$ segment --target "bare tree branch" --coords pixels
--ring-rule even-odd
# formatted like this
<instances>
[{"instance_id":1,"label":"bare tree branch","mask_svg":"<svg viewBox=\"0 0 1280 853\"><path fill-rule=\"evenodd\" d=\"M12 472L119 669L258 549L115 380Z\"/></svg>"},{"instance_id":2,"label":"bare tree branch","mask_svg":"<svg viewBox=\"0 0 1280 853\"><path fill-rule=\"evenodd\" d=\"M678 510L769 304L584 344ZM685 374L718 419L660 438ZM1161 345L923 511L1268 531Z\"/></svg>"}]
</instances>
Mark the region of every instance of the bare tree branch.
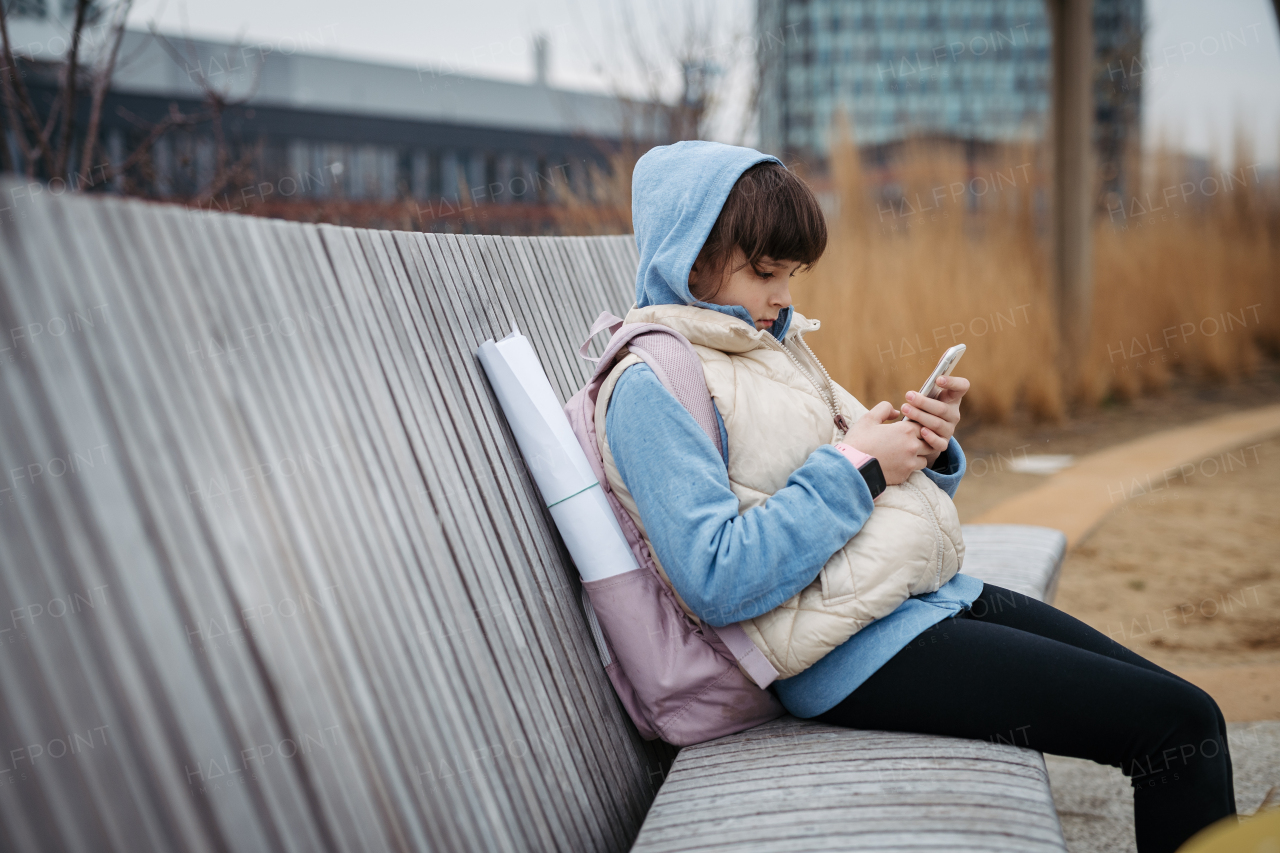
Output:
<instances>
[{"instance_id":1,"label":"bare tree branch","mask_svg":"<svg viewBox=\"0 0 1280 853\"><path fill-rule=\"evenodd\" d=\"M220 173L215 175L209 186L197 196L197 206L202 206L210 202L229 184L237 179L240 184L251 180L252 170L250 166L253 159L259 152L260 144L245 151L237 161L229 168L220 167Z\"/></svg>"},{"instance_id":2,"label":"bare tree branch","mask_svg":"<svg viewBox=\"0 0 1280 853\"><path fill-rule=\"evenodd\" d=\"M7 24L7 15L3 2L0 2L0 46L3 50L3 60L8 72L4 78L4 94L6 105L11 112L14 129L27 161L27 176L34 176L36 149L44 158L51 169L56 159L42 128L12 51ZM22 130L22 124L26 125L29 131L35 138L34 146ZM18 122L15 112L20 114L23 122Z\"/></svg>"},{"instance_id":3,"label":"bare tree branch","mask_svg":"<svg viewBox=\"0 0 1280 853\"><path fill-rule=\"evenodd\" d=\"M26 163L26 173L31 176L33 169L33 161L38 158L38 153L30 144L25 133L22 128L22 120L18 113L15 95L7 78L10 73L17 73L10 67L6 67L5 72L6 78L3 82L3 93L9 125L13 127L15 139ZM17 171L15 163L13 170Z\"/></svg>"},{"instance_id":4,"label":"bare tree branch","mask_svg":"<svg viewBox=\"0 0 1280 853\"><path fill-rule=\"evenodd\" d=\"M194 78L202 90L206 100L215 101L225 106L238 106L244 104L254 96L260 83L264 60L260 57L254 69L252 82L246 94L239 98L229 98L226 92L219 91L208 81L202 70L198 78ZM151 34L179 67L190 69L193 57L198 68L203 68L197 52L187 39L187 45L190 55L185 56L162 34L156 28L153 21L149 27ZM232 43L233 48L239 45L237 41Z\"/></svg>"},{"instance_id":5,"label":"bare tree branch","mask_svg":"<svg viewBox=\"0 0 1280 853\"><path fill-rule=\"evenodd\" d=\"M76 103L79 84L78 75L80 59L80 47L87 13L91 0L77 0L70 50L66 63L63 90L64 107L62 113L63 117L56 152L56 160L52 168L51 177L65 177L66 168L74 142L76 118Z\"/></svg>"},{"instance_id":6,"label":"bare tree branch","mask_svg":"<svg viewBox=\"0 0 1280 853\"><path fill-rule=\"evenodd\" d=\"M195 126L210 119L208 114L183 115L176 104L170 104L169 112L159 123L149 123L122 107L118 107L118 114L141 128L149 127L148 135L123 162L118 165L108 163L101 166L103 181L106 182L124 174L137 165L147 156L154 145L165 133L174 128Z\"/></svg>"},{"instance_id":7,"label":"bare tree branch","mask_svg":"<svg viewBox=\"0 0 1280 853\"><path fill-rule=\"evenodd\" d=\"M202 71L196 80L202 91L208 108L215 145L215 173L208 186L197 196L201 202L210 200L234 179L247 173L248 165L255 153L252 148L233 164L228 165L229 156L222 119L227 108L244 105L255 95L260 83L264 61L260 58L254 69L252 81L246 94L234 99L212 85ZM193 46L188 41L187 46L190 55L185 56L166 39L152 24L151 32L175 63L182 67L190 69L193 57L197 67L203 67Z\"/></svg>"},{"instance_id":8,"label":"bare tree branch","mask_svg":"<svg viewBox=\"0 0 1280 853\"><path fill-rule=\"evenodd\" d=\"M752 57L748 91L742 111L742 118L735 135L735 144L744 145L751 124L758 119L765 79L772 69L767 38L760 38L754 42L754 52Z\"/></svg>"},{"instance_id":9,"label":"bare tree branch","mask_svg":"<svg viewBox=\"0 0 1280 853\"><path fill-rule=\"evenodd\" d=\"M57 125L57 121L60 114L64 99L64 90L60 87L58 92L50 107L49 114L46 118L41 136L44 140L52 140L54 130Z\"/></svg>"},{"instance_id":10,"label":"bare tree branch","mask_svg":"<svg viewBox=\"0 0 1280 853\"><path fill-rule=\"evenodd\" d=\"M79 175L93 175L95 169L101 173L97 180L88 179L88 186L119 178L145 162L162 136L172 130L210 123L216 148L215 172L201 196L208 199L234 181L248 175L255 153L251 148L232 162L222 120L228 107L239 106L253 97L261 81L262 62L255 69L248 92L234 99L216 87L202 75L194 78L203 94L206 110L184 114L174 103L158 122L148 122L120 107L118 114L145 131L145 137L121 163L93 163L101 150L100 138L103 112L121 56L126 21L133 5L132 0L116 0L103 42L87 63L88 28L102 21L102 11L93 0L76 0L74 23L59 77L58 91L42 121L15 60L9 37L4 0L0 0L0 44L7 67L0 88L6 115L24 159L27 175L34 177L39 167L51 178L64 178L76 159L77 100L82 86L89 91L90 108L83 146L79 153ZM189 68L199 60L184 65L181 52L151 24L151 36L179 67ZM77 190L85 181L74 181ZM188 51L194 53L194 47L188 43Z\"/></svg>"},{"instance_id":11,"label":"bare tree branch","mask_svg":"<svg viewBox=\"0 0 1280 853\"><path fill-rule=\"evenodd\" d=\"M116 65L125 30L125 24L132 5L132 0L122 0L115 8L115 16L111 28L111 45L105 61L96 71L92 85L93 89L89 120L81 160L80 174L89 174L98 145L98 138L103 104L115 73Z\"/></svg>"}]
</instances>

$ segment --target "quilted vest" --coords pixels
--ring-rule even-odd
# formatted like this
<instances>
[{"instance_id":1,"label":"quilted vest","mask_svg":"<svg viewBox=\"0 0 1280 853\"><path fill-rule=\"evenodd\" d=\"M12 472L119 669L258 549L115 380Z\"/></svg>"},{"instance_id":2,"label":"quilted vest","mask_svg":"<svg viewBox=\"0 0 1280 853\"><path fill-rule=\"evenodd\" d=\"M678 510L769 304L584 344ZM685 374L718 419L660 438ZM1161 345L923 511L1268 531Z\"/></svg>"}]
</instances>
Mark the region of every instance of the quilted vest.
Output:
<instances>
[{"instance_id":1,"label":"quilted vest","mask_svg":"<svg viewBox=\"0 0 1280 853\"><path fill-rule=\"evenodd\" d=\"M742 513L767 501L818 446L838 442L845 435L835 425L828 397L851 424L867 412L863 405L828 377L801 337L821 324L794 312L785 342L718 311L683 305L660 305L631 309L625 323L660 323L684 334L702 360L708 389L725 425L728 441L728 477ZM905 483L889 487L875 500L875 509L859 533L827 561L809 586L774 610L739 624L783 678L799 674L875 619L886 616L910 596L934 592L959 571L965 552L958 515L950 498L921 472L914 472ZM620 359L600 389L595 408L596 433L610 486L642 533L664 579L671 584L647 534L635 502L621 478L608 443L605 417L610 396L623 371L641 360L633 354Z\"/></svg>"}]
</instances>

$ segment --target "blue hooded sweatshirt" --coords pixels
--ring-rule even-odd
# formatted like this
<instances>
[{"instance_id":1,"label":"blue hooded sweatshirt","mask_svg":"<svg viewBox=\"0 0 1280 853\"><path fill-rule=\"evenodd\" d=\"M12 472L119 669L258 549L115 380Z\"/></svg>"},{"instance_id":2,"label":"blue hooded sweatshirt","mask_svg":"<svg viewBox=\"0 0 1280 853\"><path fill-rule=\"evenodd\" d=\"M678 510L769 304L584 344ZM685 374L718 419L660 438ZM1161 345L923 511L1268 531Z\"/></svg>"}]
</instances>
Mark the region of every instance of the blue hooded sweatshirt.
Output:
<instances>
[{"instance_id":1,"label":"blue hooded sweatshirt","mask_svg":"<svg viewBox=\"0 0 1280 853\"><path fill-rule=\"evenodd\" d=\"M818 447L766 503L739 514L739 501L730 488L727 470L727 434L717 411L724 453L719 452L683 406L666 390L646 364L636 364L624 371L613 391L606 416L606 434L620 474L636 502L650 540L673 586L691 610L710 625L719 626L763 615L791 598L814 580L827 560L860 530L874 508L869 489L859 474L833 446ZM750 165L777 159L753 150L708 142L682 142L652 149L639 160L633 174L633 222L640 258L636 286L636 305L689 304L735 316L755 328L745 307L715 305L694 300L688 285L689 272L735 182ZM970 606L983 589L982 581L959 573L935 593L909 599L889 615L867 626L801 674L775 682L773 689L788 711L799 718L816 716L835 706L924 630ZM966 468L963 454L954 439L926 475L952 496ZM782 341L792 318L790 307L779 314L771 332Z\"/></svg>"}]
</instances>

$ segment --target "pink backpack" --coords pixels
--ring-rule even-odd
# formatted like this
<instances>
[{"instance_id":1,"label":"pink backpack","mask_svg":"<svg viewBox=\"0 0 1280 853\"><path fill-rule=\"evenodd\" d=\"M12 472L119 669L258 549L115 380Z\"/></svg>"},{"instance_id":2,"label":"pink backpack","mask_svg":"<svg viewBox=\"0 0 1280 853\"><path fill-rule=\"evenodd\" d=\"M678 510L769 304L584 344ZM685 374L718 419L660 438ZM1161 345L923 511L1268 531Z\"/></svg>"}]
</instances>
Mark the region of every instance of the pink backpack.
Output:
<instances>
[{"instance_id":1,"label":"pink backpack","mask_svg":"<svg viewBox=\"0 0 1280 853\"><path fill-rule=\"evenodd\" d=\"M737 624L716 628L688 617L658 571L642 535L608 484L596 435L595 410L598 392L625 347L640 357L691 414L720 451L722 444L713 404L705 382L701 361L687 339L672 329L656 324L628 324L605 310L595 322L578 353L598 365L588 383L570 399L564 410L635 556L640 568L616 576L583 583L584 607L605 668L623 705L644 739L660 738L674 745L689 745L738 732L781 716L785 710L765 688L776 679L778 673ZM585 355L591 339L607 327L613 335L600 359Z\"/></svg>"}]
</instances>

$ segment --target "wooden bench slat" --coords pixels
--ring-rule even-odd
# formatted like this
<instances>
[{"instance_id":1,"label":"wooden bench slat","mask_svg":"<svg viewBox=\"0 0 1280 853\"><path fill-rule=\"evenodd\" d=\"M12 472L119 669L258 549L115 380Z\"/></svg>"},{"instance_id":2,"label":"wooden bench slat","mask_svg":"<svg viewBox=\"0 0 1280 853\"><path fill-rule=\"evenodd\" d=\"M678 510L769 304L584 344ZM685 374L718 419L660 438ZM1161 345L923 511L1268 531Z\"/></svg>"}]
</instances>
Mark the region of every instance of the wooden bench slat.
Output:
<instances>
[{"instance_id":1,"label":"wooden bench slat","mask_svg":"<svg viewBox=\"0 0 1280 853\"><path fill-rule=\"evenodd\" d=\"M596 771L587 777L598 787L605 783L608 776L598 764L599 760L593 751L575 755L579 747L590 749L590 743L577 743L569 744L557 743L553 750L557 755L564 754L568 756L567 760L584 762L588 765L595 765ZM590 726L590 722L576 716L579 710L570 704L554 715L554 720L548 720L546 727L548 732L560 733L560 724L553 721L555 720L565 720L568 725ZM546 670L539 674L548 684L552 683L551 670ZM531 684L526 688L532 693L537 693L542 689L540 684Z\"/></svg>"}]
</instances>

